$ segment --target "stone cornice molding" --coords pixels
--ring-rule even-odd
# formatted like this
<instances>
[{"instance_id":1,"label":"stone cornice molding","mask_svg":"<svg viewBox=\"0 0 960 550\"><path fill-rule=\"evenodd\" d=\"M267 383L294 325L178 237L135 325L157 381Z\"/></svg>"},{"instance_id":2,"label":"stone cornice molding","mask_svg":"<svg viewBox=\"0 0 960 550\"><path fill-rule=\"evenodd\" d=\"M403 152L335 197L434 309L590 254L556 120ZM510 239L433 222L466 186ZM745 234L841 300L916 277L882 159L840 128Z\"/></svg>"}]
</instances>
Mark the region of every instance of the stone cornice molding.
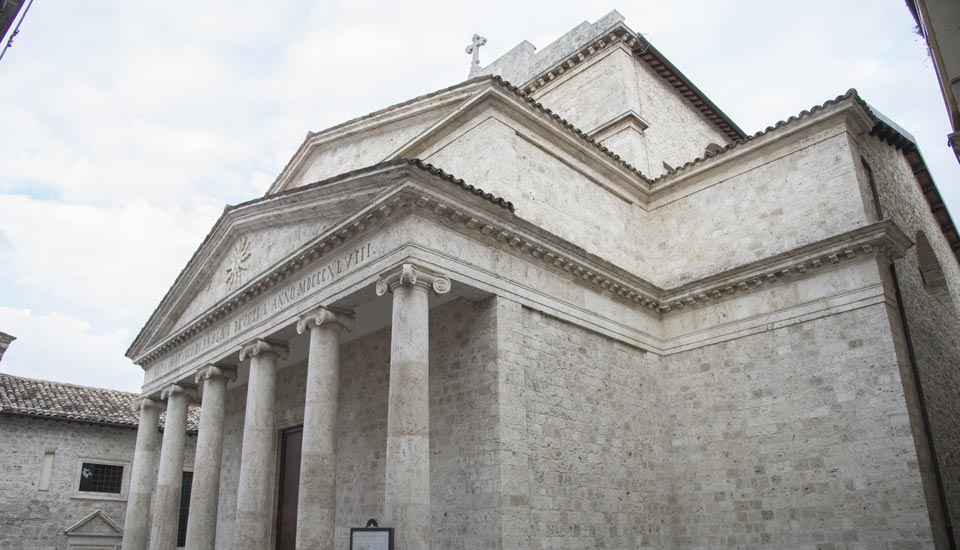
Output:
<instances>
[{"instance_id":1,"label":"stone cornice molding","mask_svg":"<svg viewBox=\"0 0 960 550\"><path fill-rule=\"evenodd\" d=\"M195 403L198 397L196 384L182 382L178 382L169 385L163 388L160 395L160 400L168 401L171 396L182 395L186 396L188 403Z\"/></svg>"},{"instance_id":2,"label":"stone cornice molding","mask_svg":"<svg viewBox=\"0 0 960 550\"><path fill-rule=\"evenodd\" d=\"M347 240L365 234L398 214L423 216L477 240L487 242L553 270L558 270L615 299L628 302L654 316L739 293L791 277L801 277L823 266L870 254L901 255L911 242L892 222L883 222L851 231L768 258L671 289L661 288L577 247L531 223L514 216L508 211L477 196L445 192L447 188L436 188L420 178L408 178L357 213L332 227L272 271L264 273L236 291L191 324L158 344L138 359L140 365L148 364L199 333L257 296L271 289L292 276L309 262L332 251ZM385 293L390 287L385 280L381 285ZM387 275L402 276L401 269Z\"/></svg>"},{"instance_id":3,"label":"stone cornice molding","mask_svg":"<svg viewBox=\"0 0 960 550\"><path fill-rule=\"evenodd\" d=\"M583 46L575 53L549 67L527 82L517 84L525 94L533 94L543 88L547 87L561 76L573 70L585 62L596 57L600 54L609 51L610 47L622 43L630 52L643 46L632 31L627 28L625 24L620 22L608 30L589 44Z\"/></svg>"},{"instance_id":4,"label":"stone cornice molding","mask_svg":"<svg viewBox=\"0 0 960 550\"><path fill-rule=\"evenodd\" d=\"M380 276L376 284L376 296L382 296L388 292L394 292L399 286L418 286L425 289L432 289L435 293L440 295L448 293L451 288L450 278L440 274L432 273L417 265L409 263L403 263L399 269L395 268Z\"/></svg>"},{"instance_id":5,"label":"stone cornice molding","mask_svg":"<svg viewBox=\"0 0 960 550\"><path fill-rule=\"evenodd\" d=\"M140 397L133 402L132 407L133 412L140 412L145 409L150 408L163 409L163 403L156 399L148 397Z\"/></svg>"},{"instance_id":6,"label":"stone cornice molding","mask_svg":"<svg viewBox=\"0 0 960 550\"><path fill-rule=\"evenodd\" d=\"M788 279L802 276L839 263L867 256L878 256L888 263L902 256L913 243L890 219L865 226L788 252L693 282L675 289L665 292L660 309L663 313L705 303Z\"/></svg>"},{"instance_id":7,"label":"stone cornice molding","mask_svg":"<svg viewBox=\"0 0 960 550\"><path fill-rule=\"evenodd\" d=\"M627 110L627 111L599 125L594 129L586 133L588 136L598 142L601 142L627 128L632 128L638 132L641 133L649 127L649 123L633 110Z\"/></svg>"},{"instance_id":8,"label":"stone cornice molding","mask_svg":"<svg viewBox=\"0 0 960 550\"><path fill-rule=\"evenodd\" d=\"M170 314L171 304L178 302L189 292L190 284L187 280L208 261L212 262L207 243L224 232L235 212L262 204L282 201L297 204L312 201L317 194L324 198L330 188L344 184L365 186L367 180L377 180L381 186L395 191L406 181L415 180L449 189L450 185L511 213L515 207L512 203L468 184L420 160L401 159L362 169L276 195L236 205L223 215L172 287L127 351L127 356L143 367L167 351L197 334L263 292L284 281L306 264L329 254L346 241L370 232L396 213L400 205L400 199L388 189L364 206L329 226L320 234L265 271L255 275L191 321L149 347L151 341L164 326L162 318Z\"/></svg>"},{"instance_id":9,"label":"stone cornice molding","mask_svg":"<svg viewBox=\"0 0 960 550\"><path fill-rule=\"evenodd\" d=\"M242 346L240 350L240 361L244 361L249 357L255 357L263 353L274 354L280 359L286 359L289 355L289 348L285 343L273 340L257 339Z\"/></svg>"},{"instance_id":10,"label":"stone cornice molding","mask_svg":"<svg viewBox=\"0 0 960 550\"><path fill-rule=\"evenodd\" d=\"M352 331L355 324L355 316L352 312L344 310L321 306L299 317L296 328L298 334L303 334L306 330L311 329L316 327L326 329Z\"/></svg>"},{"instance_id":11,"label":"stone cornice molding","mask_svg":"<svg viewBox=\"0 0 960 550\"><path fill-rule=\"evenodd\" d=\"M379 126L395 123L431 111L461 102L475 93L479 89L488 85L486 79L477 79L473 82L462 83L402 102L317 132L308 132L301 145L270 187L265 195L271 195L285 190L291 179L300 169L312 150L319 146L335 141L347 139Z\"/></svg>"},{"instance_id":12,"label":"stone cornice molding","mask_svg":"<svg viewBox=\"0 0 960 550\"><path fill-rule=\"evenodd\" d=\"M493 108L521 122L523 128L514 128L518 135L588 176L594 183L625 200L644 207L648 201L651 180L610 150L539 103L504 82L503 86L491 85L432 126L406 142L389 155L388 159L429 157L435 145L445 136L454 131L462 128L464 119L474 113L481 113L485 109ZM590 161L584 163L584 156Z\"/></svg>"},{"instance_id":13,"label":"stone cornice molding","mask_svg":"<svg viewBox=\"0 0 960 550\"><path fill-rule=\"evenodd\" d=\"M637 34L621 21L605 31L595 39L578 50L519 86L524 93L531 95L550 87L563 75L576 69L585 62L609 51L614 47L621 47L629 51L652 69L681 95L695 109L699 111L704 118L717 127L731 141L742 139L745 135L741 129L658 51L647 39Z\"/></svg>"},{"instance_id":14,"label":"stone cornice molding","mask_svg":"<svg viewBox=\"0 0 960 550\"><path fill-rule=\"evenodd\" d=\"M238 371L237 367L231 365L215 364L209 364L199 370L195 376L195 382L199 384L208 380L215 379L222 379L228 382L237 381Z\"/></svg>"}]
</instances>

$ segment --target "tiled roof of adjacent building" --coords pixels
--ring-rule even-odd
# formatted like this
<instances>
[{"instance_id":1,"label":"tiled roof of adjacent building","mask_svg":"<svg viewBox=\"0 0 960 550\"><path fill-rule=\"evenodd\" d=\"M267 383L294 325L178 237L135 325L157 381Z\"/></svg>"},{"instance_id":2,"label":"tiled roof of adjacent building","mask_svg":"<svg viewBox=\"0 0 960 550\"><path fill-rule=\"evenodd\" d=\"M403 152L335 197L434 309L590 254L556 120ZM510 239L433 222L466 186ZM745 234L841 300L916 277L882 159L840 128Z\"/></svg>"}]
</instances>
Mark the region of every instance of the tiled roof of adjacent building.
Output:
<instances>
[{"instance_id":1,"label":"tiled roof of adjacent building","mask_svg":"<svg viewBox=\"0 0 960 550\"><path fill-rule=\"evenodd\" d=\"M59 420L110 425L135 428L138 424L139 416L134 405L139 396L134 393L26 378L0 373L0 414L46 418ZM199 422L199 407L191 407L188 416L188 431L195 432ZM165 419L161 413L161 425Z\"/></svg>"}]
</instances>

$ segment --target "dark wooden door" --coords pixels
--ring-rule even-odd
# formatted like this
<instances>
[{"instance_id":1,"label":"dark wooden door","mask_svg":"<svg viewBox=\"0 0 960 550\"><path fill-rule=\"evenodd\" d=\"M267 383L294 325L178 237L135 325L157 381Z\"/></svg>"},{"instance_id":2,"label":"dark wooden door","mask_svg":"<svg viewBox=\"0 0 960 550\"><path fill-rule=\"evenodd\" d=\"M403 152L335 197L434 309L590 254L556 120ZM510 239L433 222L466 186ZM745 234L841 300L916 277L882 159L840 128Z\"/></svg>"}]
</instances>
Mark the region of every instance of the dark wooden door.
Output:
<instances>
[{"instance_id":1,"label":"dark wooden door","mask_svg":"<svg viewBox=\"0 0 960 550\"><path fill-rule=\"evenodd\" d=\"M277 524L277 539L276 550L295 550L295 546L300 468L302 436L302 426L282 431L279 490L279 506Z\"/></svg>"}]
</instances>

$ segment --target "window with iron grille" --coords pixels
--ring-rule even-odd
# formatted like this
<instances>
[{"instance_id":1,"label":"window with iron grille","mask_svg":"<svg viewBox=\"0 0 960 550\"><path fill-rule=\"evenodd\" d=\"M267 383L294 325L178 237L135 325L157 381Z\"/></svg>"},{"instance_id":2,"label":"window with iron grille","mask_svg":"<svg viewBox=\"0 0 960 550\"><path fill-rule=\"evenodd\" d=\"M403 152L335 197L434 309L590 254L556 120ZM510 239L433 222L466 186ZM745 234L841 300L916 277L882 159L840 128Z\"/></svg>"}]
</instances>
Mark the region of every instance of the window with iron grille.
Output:
<instances>
[{"instance_id":1,"label":"window with iron grille","mask_svg":"<svg viewBox=\"0 0 960 550\"><path fill-rule=\"evenodd\" d=\"M193 472L183 472L182 479L178 526L177 547L185 547L186 535L192 484Z\"/></svg>"},{"instance_id":2,"label":"window with iron grille","mask_svg":"<svg viewBox=\"0 0 960 550\"><path fill-rule=\"evenodd\" d=\"M122 485L123 469L122 465L103 464L83 462L81 468L79 491L86 492L107 493L120 494Z\"/></svg>"}]
</instances>

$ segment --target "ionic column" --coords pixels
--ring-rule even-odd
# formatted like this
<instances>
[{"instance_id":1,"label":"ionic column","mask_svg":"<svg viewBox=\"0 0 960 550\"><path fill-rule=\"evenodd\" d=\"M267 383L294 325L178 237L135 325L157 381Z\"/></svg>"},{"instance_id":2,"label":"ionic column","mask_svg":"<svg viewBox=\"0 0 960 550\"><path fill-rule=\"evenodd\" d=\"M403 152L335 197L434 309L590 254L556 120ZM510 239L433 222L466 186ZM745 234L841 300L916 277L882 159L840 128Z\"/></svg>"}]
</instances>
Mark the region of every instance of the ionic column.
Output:
<instances>
[{"instance_id":1,"label":"ionic column","mask_svg":"<svg viewBox=\"0 0 960 550\"><path fill-rule=\"evenodd\" d=\"M122 542L122 550L146 550L149 532L151 507L154 483L154 477L160 450L159 444L160 440L158 428L161 403L147 397L137 401L136 406L140 414L131 473Z\"/></svg>"},{"instance_id":2,"label":"ionic column","mask_svg":"<svg viewBox=\"0 0 960 550\"><path fill-rule=\"evenodd\" d=\"M262 550L272 547L269 538L273 516L274 499L270 489L275 469L274 435L275 427L275 402L276 370L278 360L288 357L289 349L285 344L264 340L255 340L241 348L240 356L241 362L249 356L250 362L238 489L234 550Z\"/></svg>"},{"instance_id":3,"label":"ionic column","mask_svg":"<svg viewBox=\"0 0 960 550\"><path fill-rule=\"evenodd\" d=\"M429 342L428 332L429 318L428 294L431 289L439 295L450 291L450 281L445 277L429 273L411 264L403 264L400 269L380 278L377 283L377 294L382 295L389 290L393 293L393 299L386 460L385 505L384 511L387 524L395 527L397 538L396 549L401 550L424 550L430 548L430 475L429 452L429 389L428 376Z\"/></svg>"},{"instance_id":4,"label":"ionic column","mask_svg":"<svg viewBox=\"0 0 960 550\"><path fill-rule=\"evenodd\" d=\"M196 382L202 385L201 415L194 464L195 464L190 501L190 517L187 525L186 548L190 550L213 550L215 545L223 437L223 430L227 383L237 378L237 367L222 365L207 365L196 374Z\"/></svg>"},{"instance_id":5,"label":"ionic column","mask_svg":"<svg viewBox=\"0 0 960 550\"><path fill-rule=\"evenodd\" d=\"M188 406L196 397L195 388L188 384L172 384L162 391L161 398L167 401L166 413L154 503L150 544L151 550L175 550L176 548L185 446Z\"/></svg>"},{"instance_id":6,"label":"ionic column","mask_svg":"<svg viewBox=\"0 0 960 550\"><path fill-rule=\"evenodd\" d=\"M336 513L336 454L340 332L353 329L354 317L351 313L321 307L301 317L297 324L297 331L301 334L309 327L310 334L298 501L296 549L333 550Z\"/></svg>"}]
</instances>

